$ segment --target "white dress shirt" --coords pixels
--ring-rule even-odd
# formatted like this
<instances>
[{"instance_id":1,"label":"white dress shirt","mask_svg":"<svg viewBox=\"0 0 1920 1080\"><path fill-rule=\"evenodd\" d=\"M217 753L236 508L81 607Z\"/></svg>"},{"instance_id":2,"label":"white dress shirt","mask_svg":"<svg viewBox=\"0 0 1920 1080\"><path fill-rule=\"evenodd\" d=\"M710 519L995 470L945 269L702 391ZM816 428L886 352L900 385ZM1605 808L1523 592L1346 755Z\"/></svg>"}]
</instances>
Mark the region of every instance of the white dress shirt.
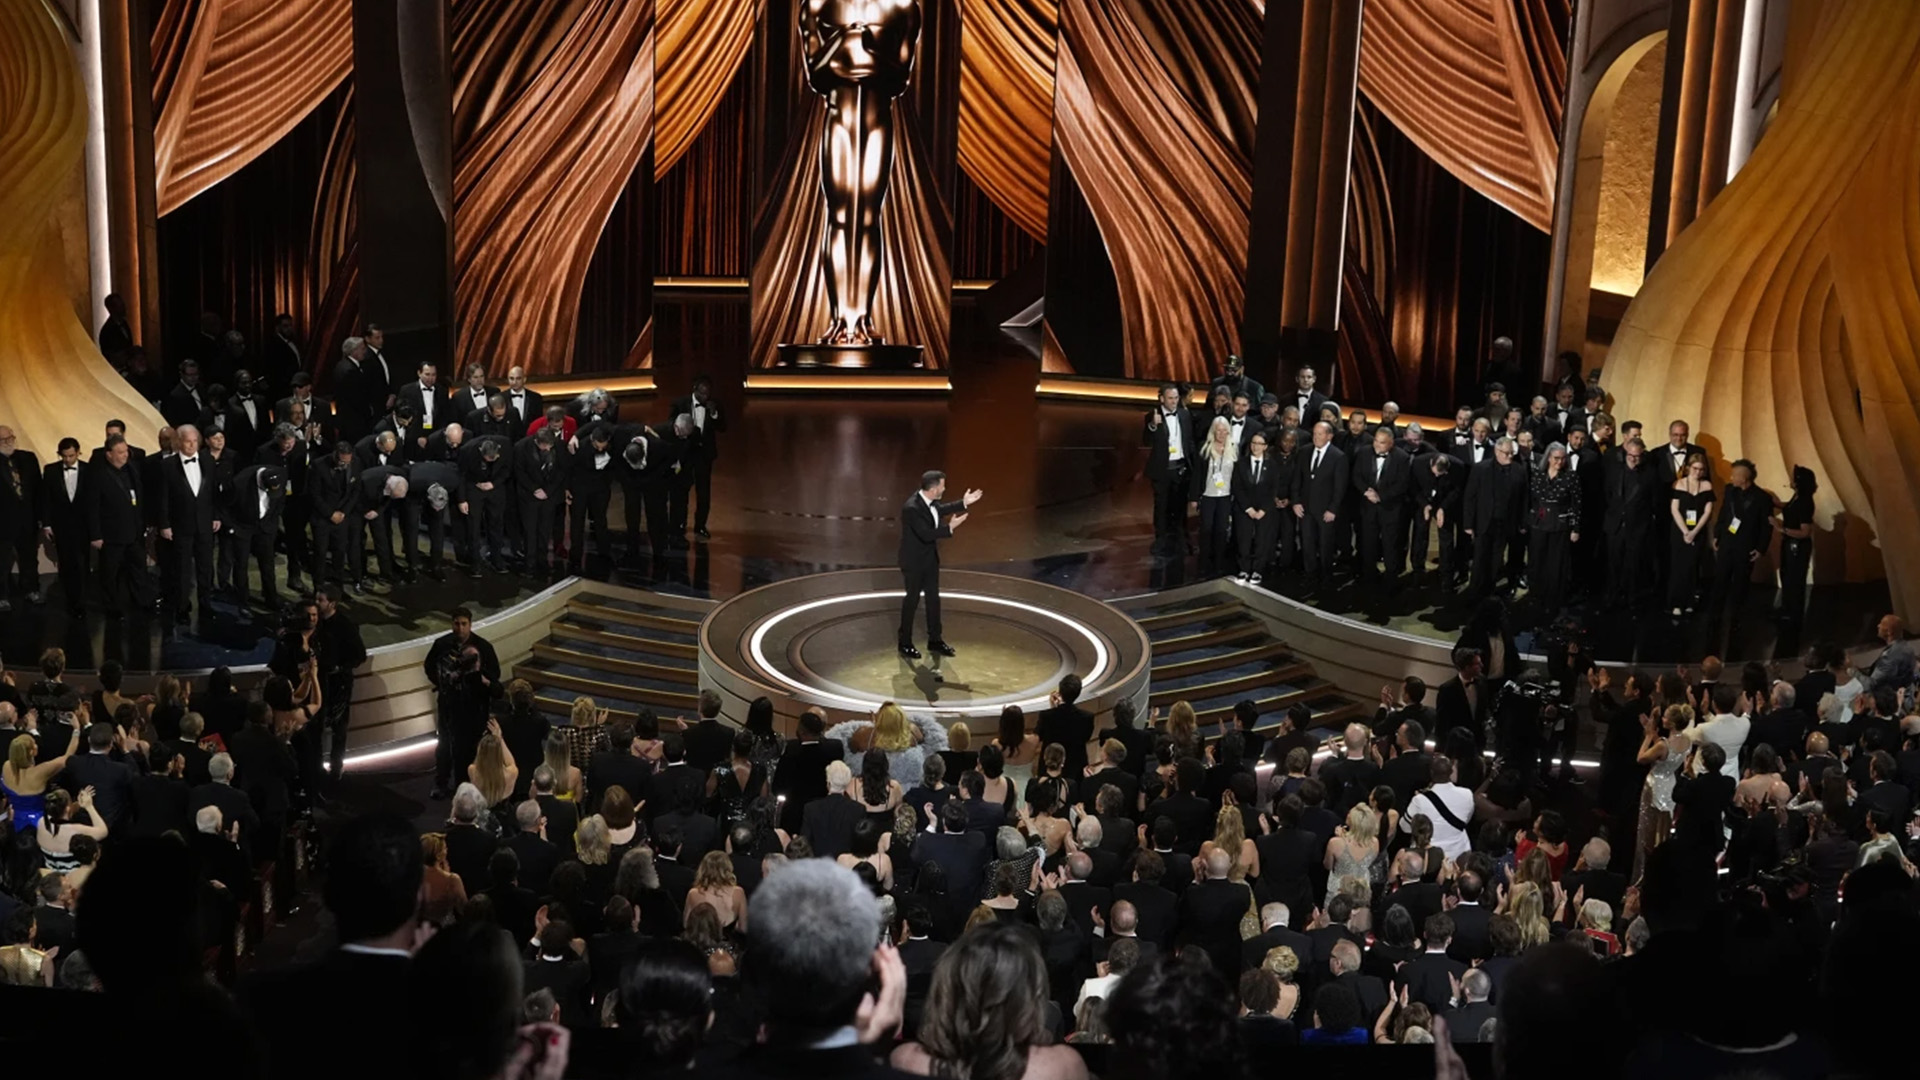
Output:
<instances>
[{"instance_id":1,"label":"white dress shirt","mask_svg":"<svg viewBox=\"0 0 1920 1080\"><path fill-rule=\"evenodd\" d=\"M485 388L477 389L469 388L469 394L474 404L475 410L484 410L487 406L487 394Z\"/></svg>"},{"instance_id":2,"label":"white dress shirt","mask_svg":"<svg viewBox=\"0 0 1920 1080\"><path fill-rule=\"evenodd\" d=\"M940 525L940 521L939 510L935 500L927 496L924 492L920 492L921 497L926 504L932 516L935 529L937 530Z\"/></svg>"},{"instance_id":3,"label":"white dress shirt","mask_svg":"<svg viewBox=\"0 0 1920 1080\"><path fill-rule=\"evenodd\" d=\"M258 418L256 410L256 402L250 397L243 399L242 404L250 426L258 428Z\"/></svg>"},{"instance_id":4,"label":"white dress shirt","mask_svg":"<svg viewBox=\"0 0 1920 1080\"><path fill-rule=\"evenodd\" d=\"M258 519L264 522L268 517L270 502L270 490L262 487L258 492Z\"/></svg>"},{"instance_id":5,"label":"white dress shirt","mask_svg":"<svg viewBox=\"0 0 1920 1080\"><path fill-rule=\"evenodd\" d=\"M197 497L201 488L202 476L197 455L190 458L182 458L183 471L193 494Z\"/></svg>"},{"instance_id":6,"label":"white dress shirt","mask_svg":"<svg viewBox=\"0 0 1920 1080\"><path fill-rule=\"evenodd\" d=\"M691 414L696 429L703 432L707 416L707 406L695 398Z\"/></svg>"},{"instance_id":7,"label":"white dress shirt","mask_svg":"<svg viewBox=\"0 0 1920 1080\"><path fill-rule=\"evenodd\" d=\"M1167 437L1169 449L1168 453L1170 462L1183 462L1185 455L1183 442L1179 425L1178 412L1167 412L1163 411L1163 417L1168 429Z\"/></svg>"},{"instance_id":8,"label":"white dress shirt","mask_svg":"<svg viewBox=\"0 0 1920 1080\"><path fill-rule=\"evenodd\" d=\"M430 388L422 386L421 398L422 402L421 413L421 422L424 429L431 429L434 425L434 411L435 395Z\"/></svg>"},{"instance_id":9,"label":"white dress shirt","mask_svg":"<svg viewBox=\"0 0 1920 1080\"><path fill-rule=\"evenodd\" d=\"M79 477L79 465L63 465L63 478L68 499L70 503L77 498L77 485Z\"/></svg>"},{"instance_id":10,"label":"white dress shirt","mask_svg":"<svg viewBox=\"0 0 1920 1080\"><path fill-rule=\"evenodd\" d=\"M511 406L523 422L527 420L526 407L526 392L522 390L510 391L509 397Z\"/></svg>"}]
</instances>

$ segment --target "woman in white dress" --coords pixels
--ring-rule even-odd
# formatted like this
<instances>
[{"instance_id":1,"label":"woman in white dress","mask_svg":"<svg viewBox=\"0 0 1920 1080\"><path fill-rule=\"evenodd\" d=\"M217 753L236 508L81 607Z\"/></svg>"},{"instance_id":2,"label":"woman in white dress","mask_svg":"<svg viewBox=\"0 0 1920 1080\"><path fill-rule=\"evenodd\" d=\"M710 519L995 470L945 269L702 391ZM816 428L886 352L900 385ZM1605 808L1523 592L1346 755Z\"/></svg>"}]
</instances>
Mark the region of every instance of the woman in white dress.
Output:
<instances>
[{"instance_id":1,"label":"woman in white dress","mask_svg":"<svg viewBox=\"0 0 1920 1080\"><path fill-rule=\"evenodd\" d=\"M1638 762L1649 768L1642 792L1633 866L1633 881L1639 881L1649 852L1666 840L1671 831L1674 804L1673 797L1677 771L1685 761L1690 742L1685 733L1694 721L1694 709L1686 704L1668 705L1658 723L1651 714L1643 718L1643 741L1637 755Z\"/></svg>"}]
</instances>

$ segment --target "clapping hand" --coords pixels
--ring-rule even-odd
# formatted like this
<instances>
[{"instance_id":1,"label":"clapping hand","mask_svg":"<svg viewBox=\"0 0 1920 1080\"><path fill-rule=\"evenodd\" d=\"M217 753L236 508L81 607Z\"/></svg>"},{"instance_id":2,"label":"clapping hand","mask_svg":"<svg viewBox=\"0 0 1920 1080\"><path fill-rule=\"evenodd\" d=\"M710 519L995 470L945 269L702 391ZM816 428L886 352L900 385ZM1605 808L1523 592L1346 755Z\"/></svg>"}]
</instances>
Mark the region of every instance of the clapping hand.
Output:
<instances>
[{"instance_id":1,"label":"clapping hand","mask_svg":"<svg viewBox=\"0 0 1920 1080\"><path fill-rule=\"evenodd\" d=\"M956 529L966 521L969 515L965 511L948 519L949 530Z\"/></svg>"},{"instance_id":2,"label":"clapping hand","mask_svg":"<svg viewBox=\"0 0 1920 1080\"><path fill-rule=\"evenodd\" d=\"M964 494L962 500L963 506L969 508L983 497L983 491L980 489L969 489Z\"/></svg>"},{"instance_id":3,"label":"clapping hand","mask_svg":"<svg viewBox=\"0 0 1920 1080\"><path fill-rule=\"evenodd\" d=\"M487 732L498 738L503 740L501 729L497 718L490 717L486 723Z\"/></svg>"}]
</instances>

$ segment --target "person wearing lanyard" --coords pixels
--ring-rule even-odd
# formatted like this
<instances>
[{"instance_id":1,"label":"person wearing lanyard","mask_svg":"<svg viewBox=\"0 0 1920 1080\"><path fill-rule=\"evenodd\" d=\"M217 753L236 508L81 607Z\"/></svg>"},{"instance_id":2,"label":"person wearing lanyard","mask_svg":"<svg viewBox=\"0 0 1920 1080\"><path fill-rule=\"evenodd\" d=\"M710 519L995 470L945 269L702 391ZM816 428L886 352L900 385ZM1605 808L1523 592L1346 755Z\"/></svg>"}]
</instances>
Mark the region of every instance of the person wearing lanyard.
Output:
<instances>
[{"instance_id":1,"label":"person wearing lanyard","mask_svg":"<svg viewBox=\"0 0 1920 1080\"><path fill-rule=\"evenodd\" d=\"M1781 592L1779 614L1785 621L1798 622L1804 612L1806 596L1805 589L1811 564L1814 505L1813 497L1819 486L1811 469L1796 465L1791 469L1793 495L1781 512L1779 526L1783 539L1779 570Z\"/></svg>"},{"instance_id":2,"label":"person wearing lanyard","mask_svg":"<svg viewBox=\"0 0 1920 1080\"><path fill-rule=\"evenodd\" d=\"M1182 388L1168 383L1161 388L1157 405L1145 415L1140 444L1148 450L1144 473L1152 486L1154 503L1154 556L1177 557L1183 544L1190 555L1196 549L1185 540L1185 521L1188 499L1189 466L1197 448L1194 416L1182 405Z\"/></svg>"},{"instance_id":3,"label":"person wearing lanyard","mask_svg":"<svg viewBox=\"0 0 1920 1080\"><path fill-rule=\"evenodd\" d=\"M1223 572L1233 522L1232 495L1235 462L1239 459L1239 448L1233 437L1231 421L1225 416L1215 416L1199 453L1199 466L1190 472L1189 498L1199 515L1200 545L1200 574L1203 579Z\"/></svg>"}]
</instances>

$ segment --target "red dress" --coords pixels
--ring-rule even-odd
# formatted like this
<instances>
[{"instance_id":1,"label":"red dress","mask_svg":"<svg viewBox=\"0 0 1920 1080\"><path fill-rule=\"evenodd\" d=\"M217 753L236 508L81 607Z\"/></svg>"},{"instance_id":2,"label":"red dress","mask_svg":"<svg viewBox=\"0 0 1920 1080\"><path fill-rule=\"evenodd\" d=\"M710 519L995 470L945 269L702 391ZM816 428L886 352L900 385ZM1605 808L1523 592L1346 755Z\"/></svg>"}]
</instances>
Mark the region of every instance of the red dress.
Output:
<instances>
[{"instance_id":1,"label":"red dress","mask_svg":"<svg viewBox=\"0 0 1920 1080\"><path fill-rule=\"evenodd\" d=\"M1542 847L1542 852L1547 857L1552 881L1560 881L1566 868L1571 849L1570 845L1563 844L1560 852L1557 856ZM1523 836L1516 844L1515 853L1516 863L1523 859L1539 845L1532 838Z\"/></svg>"}]
</instances>

